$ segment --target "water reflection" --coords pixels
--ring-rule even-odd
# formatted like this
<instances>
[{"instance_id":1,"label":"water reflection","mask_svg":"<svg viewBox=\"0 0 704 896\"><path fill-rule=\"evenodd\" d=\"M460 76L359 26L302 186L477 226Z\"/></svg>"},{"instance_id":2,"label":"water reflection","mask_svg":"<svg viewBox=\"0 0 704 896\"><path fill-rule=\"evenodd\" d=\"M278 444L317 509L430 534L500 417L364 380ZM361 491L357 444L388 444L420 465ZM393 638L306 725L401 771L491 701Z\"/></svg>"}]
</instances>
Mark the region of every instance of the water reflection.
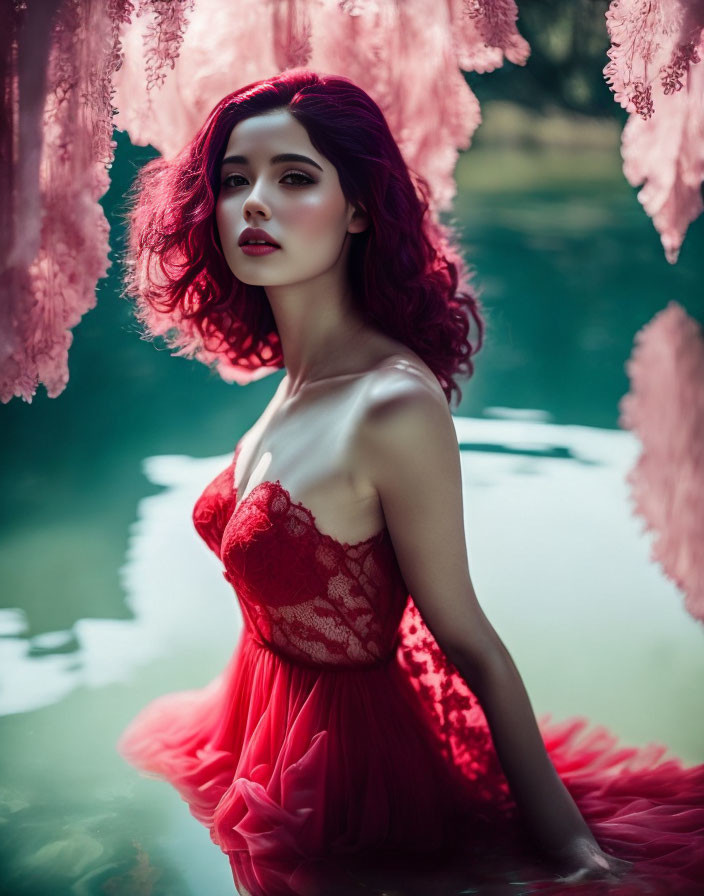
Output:
<instances>
[{"instance_id":1,"label":"water reflection","mask_svg":"<svg viewBox=\"0 0 704 896\"><path fill-rule=\"evenodd\" d=\"M216 647L231 643L237 633L238 619L232 604L231 594L215 564L204 552L190 521L190 510L205 481L226 464L228 457L202 459L174 456L158 456L144 460L143 471L149 481L165 490L141 500L137 509L137 520L131 527L126 558L119 574L132 619L83 618L76 621L71 631L46 632L31 638L22 637L27 625L22 608L0 609L0 665L11 684L0 691L0 714L24 712L58 701L79 686L97 687L131 678L135 668L201 640Z\"/></svg>"}]
</instances>

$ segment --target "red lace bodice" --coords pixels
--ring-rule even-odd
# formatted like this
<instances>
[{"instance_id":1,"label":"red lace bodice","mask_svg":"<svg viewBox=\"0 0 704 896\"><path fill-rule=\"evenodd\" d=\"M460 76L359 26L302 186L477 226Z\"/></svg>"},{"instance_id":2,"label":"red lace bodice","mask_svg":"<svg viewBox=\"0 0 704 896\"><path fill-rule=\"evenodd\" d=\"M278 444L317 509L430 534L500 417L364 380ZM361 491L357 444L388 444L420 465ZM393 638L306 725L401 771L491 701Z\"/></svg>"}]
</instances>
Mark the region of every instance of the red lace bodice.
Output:
<instances>
[{"instance_id":1,"label":"red lace bodice","mask_svg":"<svg viewBox=\"0 0 704 896\"><path fill-rule=\"evenodd\" d=\"M234 472L239 446L230 465L206 489L195 505L193 518L196 529L225 564L224 577L234 586L249 633L262 643L297 662L330 666L371 665L389 660L395 651L397 633L408 595L386 527L367 539L350 545L319 531L312 511L293 499L280 482L261 482L237 505Z\"/></svg>"},{"instance_id":2,"label":"red lace bodice","mask_svg":"<svg viewBox=\"0 0 704 896\"><path fill-rule=\"evenodd\" d=\"M378 665L397 658L417 694L441 752L451 768L461 771L460 785L469 789L473 798L505 806L510 800L507 783L498 763L483 710L461 675L434 639L407 590L387 528L356 544L343 543L318 530L313 512L294 500L280 482L260 482L237 504L234 476L240 441L228 466L206 487L194 506L193 519L196 530L223 562L225 579L233 585L242 611L245 629L250 637L292 661L330 670Z\"/></svg>"}]
</instances>

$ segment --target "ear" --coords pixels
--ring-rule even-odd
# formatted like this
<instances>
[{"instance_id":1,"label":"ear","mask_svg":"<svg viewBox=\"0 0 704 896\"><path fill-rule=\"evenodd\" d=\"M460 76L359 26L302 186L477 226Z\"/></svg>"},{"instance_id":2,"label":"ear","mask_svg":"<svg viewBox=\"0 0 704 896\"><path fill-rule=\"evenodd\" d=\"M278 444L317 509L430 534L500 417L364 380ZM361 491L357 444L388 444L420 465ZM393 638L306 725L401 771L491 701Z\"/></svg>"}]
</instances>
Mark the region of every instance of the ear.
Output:
<instances>
[{"instance_id":1,"label":"ear","mask_svg":"<svg viewBox=\"0 0 704 896\"><path fill-rule=\"evenodd\" d=\"M349 233L358 233L363 231L369 227L370 221L369 217L363 206L359 205L354 207L354 211L347 228Z\"/></svg>"}]
</instances>

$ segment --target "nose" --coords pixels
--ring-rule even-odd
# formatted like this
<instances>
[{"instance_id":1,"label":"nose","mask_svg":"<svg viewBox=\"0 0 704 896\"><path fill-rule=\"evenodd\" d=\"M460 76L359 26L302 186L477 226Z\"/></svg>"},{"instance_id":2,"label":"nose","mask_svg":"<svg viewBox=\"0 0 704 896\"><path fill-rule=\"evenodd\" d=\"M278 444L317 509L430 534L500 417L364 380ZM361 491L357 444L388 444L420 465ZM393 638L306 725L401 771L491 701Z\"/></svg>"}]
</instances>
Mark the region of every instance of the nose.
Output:
<instances>
[{"instance_id":1,"label":"nose","mask_svg":"<svg viewBox=\"0 0 704 896\"><path fill-rule=\"evenodd\" d=\"M254 186L244 202L242 207L244 219L249 220L257 214L266 219L270 217L271 211L262 194L262 186Z\"/></svg>"}]
</instances>

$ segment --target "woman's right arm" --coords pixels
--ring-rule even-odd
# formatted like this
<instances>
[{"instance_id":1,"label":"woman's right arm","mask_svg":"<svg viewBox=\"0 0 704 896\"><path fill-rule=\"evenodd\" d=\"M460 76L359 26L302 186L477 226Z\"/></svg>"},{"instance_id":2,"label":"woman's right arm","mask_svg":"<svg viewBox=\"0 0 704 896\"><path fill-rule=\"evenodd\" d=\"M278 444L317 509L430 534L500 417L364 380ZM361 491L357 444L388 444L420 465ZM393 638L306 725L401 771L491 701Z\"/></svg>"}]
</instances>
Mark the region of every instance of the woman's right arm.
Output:
<instances>
[{"instance_id":1,"label":"woman's right arm","mask_svg":"<svg viewBox=\"0 0 704 896\"><path fill-rule=\"evenodd\" d=\"M628 865L603 852L548 756L526 689L511 656L480 606L469 573L463 514L461 469L456 433L444 394L420 379L400 375L395 381L387 379L368 409L359 434L361 452L378 493L401 572L414 601L433 636L476 695L487 718L496 751L518 807L537 845L562 870L577 874L621 871Z\"/></svg>"}]
</instances>

